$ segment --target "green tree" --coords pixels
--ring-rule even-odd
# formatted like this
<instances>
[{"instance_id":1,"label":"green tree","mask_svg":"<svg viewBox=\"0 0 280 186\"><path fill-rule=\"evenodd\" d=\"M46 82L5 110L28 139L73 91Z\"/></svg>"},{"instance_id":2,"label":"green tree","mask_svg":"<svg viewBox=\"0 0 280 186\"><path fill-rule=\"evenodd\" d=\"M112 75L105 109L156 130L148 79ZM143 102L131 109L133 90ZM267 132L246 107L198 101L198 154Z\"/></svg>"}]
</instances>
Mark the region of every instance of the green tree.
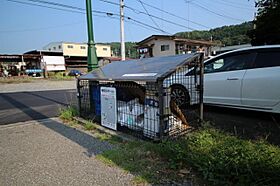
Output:
<instances>
[{"instance_id":1,"label":"green tree","mask_svg":"<svg viewBox=\"0 0 280 186\"><path fill-rule=\"evenodd\" d=\"M248 35L249 35L252 40L252 45L276 44L280 44L280 0L259 0L256 4L258 11L256 19L254 22L255 25L255 29L251 30Z\"/></svg>"},{"instance_id":2,"label":"green tree","mask_svg":"<svg viewBox=\"0 0 280 186\"><path fill-rule=\"evenodd\" d=\"M137 47L136 46L136 42L125 42L126 57L129 58L136 58L140 57L138 55ZM118 42L113 42L109 43L105 43L111 45L111 50L115 56L120 56L121 52L120 49L121 51L120 43Z\"/></svg>"},{"instance_id":3,"label":"green tree","mask_svg":"<svg viewBox=\"0 0 280 186\"><path fill-rule=\"evenodd\" d=\"M248 31L253 29L253 26L252 22L245 22L239 25L235 25L225 26L208 30L201 31L181 32L180 32L174 35L178 36L191 39L195 39L208 40L208 42L211 38L211 35L213 40L226 46L243 44L250 43L251 41L247 34Z\"/></svg>"}]
</instances>

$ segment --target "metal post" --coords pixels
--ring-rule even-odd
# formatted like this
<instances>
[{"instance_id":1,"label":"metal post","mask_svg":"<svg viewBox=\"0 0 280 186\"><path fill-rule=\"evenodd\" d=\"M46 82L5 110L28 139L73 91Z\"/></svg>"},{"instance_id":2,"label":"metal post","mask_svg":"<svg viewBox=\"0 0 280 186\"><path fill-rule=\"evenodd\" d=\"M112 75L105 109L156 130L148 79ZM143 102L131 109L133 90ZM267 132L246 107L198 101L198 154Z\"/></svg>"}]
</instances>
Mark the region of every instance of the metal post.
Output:
<instances>
[{"instance_id":1,"label":"metal post","mask_svg":"<svg viewBox=\"0 0 280 186\"><path fill-rule=\"evenodd\" d=\"M93 69L98 68L98 63L96 51L94 40L93 31L92 13L92 11L91 0L86 0L86 11L87 17L88 35L88 54L87 58L88 64L88 72L92 71Z\"/></svg>"},{"instance_id":2,"label":"metal post","mask_svg":"<svg viewBox=\"0 0 280 186\"><path fill-rule=\"evenodd\" d=\"M120 0L120 33L121 49L121 60L124 61L125 59L125 48L124 33L124 0Z\"/></svg>"},{"instance_id":3,"label":"metal post","mask_svg":"<svg viewBox=\"0 0 280 186\"><path fill-rule=\"evenodd\" d=\"M162 80L158 80L157 83L158 92L159 108L159 134L160 140L162 140L164 135L164 119L163 121L164 117L164 106L163 89L163 82Z\"/></svg>"},{"instance_id":4,"label":"metal post","mask_svg":"<svg viewBox=\"0 0 280 186\"><path fill-rule=\"evenodd\" d=\"M22 62L21 69L23 69L25 71L22 67L23 66L25 66L26 67L24 59L24 55L22 55ZM23 72L22 71L23 76L25 72Z\"/></svg>"},{"instance_id":5,"label":"metal post","mask_svg":"<svg viewBox=\"0 0 280 186\"><path fill-rule=\"evenodd\" d=\"M77 88L77 92L78 106L78 111L80 118L81 116L81 98L82 98L80 90L81 86L80 85L80 81L78 78L76 82L77 84L76 83L77 87L75 88Z\"/></svg>"},{"instance_id":6,"label":"metal post","mask_svg":"<svg viewBox=\"0 0 280 186\"><path fill-rule=\"evenodd\" d=\"M200 120L203 121L203 110L204 108L203 103L204 87L204 65L203 54L201 54L198 60L199 60L200 72L200 78L199 76L200 83L199 81L200 87L200 93L199 97L200 101Z\"/></svg>"}]
</instances>

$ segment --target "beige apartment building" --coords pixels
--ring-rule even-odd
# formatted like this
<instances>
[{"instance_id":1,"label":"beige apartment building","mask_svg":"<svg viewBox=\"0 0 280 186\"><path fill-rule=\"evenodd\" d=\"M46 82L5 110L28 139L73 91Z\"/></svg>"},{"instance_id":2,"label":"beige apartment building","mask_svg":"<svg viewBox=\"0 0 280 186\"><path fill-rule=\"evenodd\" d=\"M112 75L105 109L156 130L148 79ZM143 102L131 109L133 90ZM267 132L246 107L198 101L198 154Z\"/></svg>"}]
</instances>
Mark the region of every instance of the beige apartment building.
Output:
<instances>
[{"instance_id":1,"label":"beige apartment building","mask_svg":"<svg viewBox=\"0 0 280 186\"><path fill-rule=\"evenodd\" d=\"M54 42L50 43L42 48L45 50L50 51L63 52L63 55L66 56L73 56L86 57L87 55L87 45L86 43L82 43L64 42ZM111 57L111 49L110 45L100 44L96 44L95 47L96 47L97 57L100 58L107 58Z\"/></svg>"}]
</instances>

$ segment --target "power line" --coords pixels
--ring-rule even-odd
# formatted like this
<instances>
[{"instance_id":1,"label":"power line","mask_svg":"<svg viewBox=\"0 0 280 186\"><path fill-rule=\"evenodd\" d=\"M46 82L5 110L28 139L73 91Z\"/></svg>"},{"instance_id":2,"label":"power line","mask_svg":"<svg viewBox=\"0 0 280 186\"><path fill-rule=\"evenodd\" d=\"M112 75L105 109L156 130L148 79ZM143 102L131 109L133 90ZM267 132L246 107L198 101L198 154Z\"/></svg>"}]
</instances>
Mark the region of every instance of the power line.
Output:
<instances>
[{"instance_id":1,"label":"power line","mask_svg":"<svg viewBox=\"0 0 280 186\"><path fill-rule=\"evenodd\" d=\"M28 1L40 3L53 5L58 6L64 7L65 8L74 9L82 11L86 11L85 10L84 8L80 8L69 5L57 3L55 2L46 1L42 0L26 0Z\"/></svg>"},{"instance_id":2,"label":"power line","mask_svg":"<svg viewBox=\"0 0 280 186\"><path fill-rule=\"evenodd\" d=\"M155 30L151 28L144 25L139 24L135 22L132 22L128 20L125 20L126 22L132 24L146 29L152 31L157 31L159 30ZM169 34L169 33L168 32L168 34Z\"/></svg>"},{"instance_id":3,"label":"power line","mask_svg":"<svg viewBox=\"0 0 280 186\"><path fill-rule=\"evenodd\" d=\"M78 11L66 9L59 8L51 6L49 6L38 4L26 2L24 2L16 0L5 0L8 1L16 3L28 5L41 7L46 8L57 10L68 12L74 13L85 14L85 12L81 10L86 10L81 8L75 7L71 8L74 9L80 10L82 11ZM108 16L97 15L99 14L93 14L93 16L102 17L108 17L113 15L114 13L102 11L92 10L92 12L101 14L105 14ZM60 6L65 7L69 7L67 8L71 7L67 5L66 6L62 6L62 3ZM26 0L29 1L36 2L36 0ZM52 2L48 3L46 2L43 4L52 4ZM39 0L38 1L37 3L39 3Z\"/></svg>"},{"instance_id":4,"label":"power line","mask_svg":"<svg viewBox=\"0 0 280 186\"><path fill-rule=\"evenodd\" d=\"M36 4L34 3L25 2L14 0L5 0L7 1L16 3L28 5L41 7L46 8L57 10L69 12L76 13L85 14L85 13L78 11L71 10L59 8L49 6Z\"/></svg>"},{"instance_id":5,"label":"power line","mask_svg":"<svg viewBox=\"0 0 280 186\"><path fill-rule=\"evenodd\" d=\"M28 29L10 30L0 30L0 32L1 34L10 33L29 32L36 31L47 30L59 28L70 26L84 24L84 22L79 22L77 23L73 23L60 25L54 26L45 27L35 28ZM148 25L141 23L138 21L130 19L131 20L127 19L126 20L127 23L135 25L151 31L158 31L157 29L152 27L152 28ZM116 17L110 17L110 19L120 20ZM107 18L109 17L103 16L97 16L100 17ZM171 33L166 32L169 34Z\"/></svg>"},{"instance_id":6,"label":"power line","mask_svg":"<svg viewBox=\"0 0 280 186\"><path fill-rule=\"evenodd\" d=\"M146 8L141 0L138 0L138 1L142 6L145 11L150 18L154 24L158 29L161 29L158 24L154 21L153 17L151 16Z\"/></svg>"},{"instance_id":7,"label":"power line","mask_svg":"<svg viewBox=\"0 0 280 186\"><path fill-rule=\"evenodd\" d=\"M27 0L30 1L36 2L40 3L49 4L53 5L67 8L74 9L82 11L85 11L85 9L77 7L71 6L72 5L67 5L59 3L52 2L48 1L38 0ZM165 33L168 33L162 30L163 29L158 29L142 22L134 19L130 17L124 16L126 18L133 21L138 23L139 24L151 27L152 29L157 30ZM106 14L108 16L119 16L119 14L109 12L93 10L91 11L97 13ZM116 3L115 3L115 4L119 5Z\"/></svg>"},{"instance_id":8,"label":"power line","mask_svg":"<svg viewBox=\"0 0 280 186\"><path fill-rule=\"evenodd\" d=\"M114 5L120 6L119 5L118 3L117 3L105 0L100 0L100 1Z\"/></svg>"},{"instance_id":9,"label":"power line","mask_svg":"<svg viewBox=\"0 0 280 186\"><path fill-rule=\"evenodd\" d=\"M159 8L147 3L142 1L144 5L148 6L164 13L169 15L180 19L186 21L188 21L196 25L209 29L211 29L211 28L207 26L193 21L189 19L187 19L185 18L172 13Z\"/></svg>"},{"instance_id":10,"label":"power line","mask_svg":"<svg viewBox=\"0 0 280 186\"><path fill-rule=\"evenodd\" d=\"M150 14L148 14L152 17L156 19L161 20L170 24L172 24L186 29L191 30L195 30L194 28L188 27L184 25L174 22L170 21L171 20L164 19L160 17ZM140 11L136 9L129 6L125 5L125 7L133 11L138 14L142 14L147 15L147 13L146 12ZM106 0L100 0L100 1L108 3L115 5L117 4Z\"/></svg>"},{"instance_id":11,"label":"power line","mask_svg":"<svg viewBox=\"0 0 280 186\"><path fill-rule=\"evenodd\" d=\"M171 20L164 19L160 17L150 14L150 16L157 19L168 23L171 24L184 28L190 30L194 30L196 29L180 24L175 22L169 21ZM138 11L138 14L143 14L147 15L146 13L135 9L131 7L129 7L125 6L128 8L132 10L137 13Z\"/></svg>"},{"instance_id":12,"label":"power line","mask_svg":"<svg viewBox=\"0 0 280 186\"><path fill-rule=\"evenodd\" d=\"M199 4L193 2L189 2L192 4L196 6L209 12L218 16L220 16L220 17L229 19L239 21L246 21L244 20L243 20L229 16L222 14L218 13L207 8Z\"/></svg>"},{"instance_id":13,"label":"power line","mask_svg":"<svg viewBox=\"0 0 280 186\"><path fill-rule=\"evenodd\" d=\"M64 8L73 9L81 11L84 11L85 13L86 10L87 9L78 7L65 4L58 3L49 1L39 0L26 0L28 1L40 3L45 4L56 6L62 7ZM92 10L92 12L96 13L107 14L112 14L104 11Z\"/></svg>"},{"instance_id":14,"label":"power line","mask_svg":"<svg viewBox=\"0 0 280 186\"><path fill-rule=\"evenodd\" d=\"M187 16L188 20L189 20L190 16L190 8L189 3L190 5L190 0L189 1L185 0L185 1L187 4ZM190 35L190 32L187 32L187 36L189 39ZM189 27L189 22L191 21L188 21L187 22Z\"/></svg>"},{"instance_id":15,"label":"power line","mask_svg":"<svg viewBox=\"0 0 280 186\"><path fill-rule=\"evenodd\" d=\"M130 17L125 16L126 19L127 17L127 20L130 20L139 24L145 26L152 28L152 29L160 31L170 35L173 35L171 33L164 31L160 30L157 28L147 24L134 19Z\"/></svg>"},{"instance_id":16,"label":"power line","mask_svg":"<svg viewBox=\"0 0 280 186\"><path fill-rule=\"evenodd\" d=\"M216 3L223 4L227 6L239 9L242 9L250 11L254 10L254 8L250 8L242 6L239 6L233 3L226 1L220 0L214 0L214 3L216 1ZM220 2L217 2L218 1Z\"/></svg>"},{"instance_id":17,"label":"power line","mask_svg":"<svg viewBox=\"0 0 280 186\"><path fill-rule=\"evenodd\" d=\"M236 2L236 0L233 1L227 0L228 3L236 4L242 6L246 6L249 5L244 3L238 2ZM249 1L250 0L246 1L249 2ZM255 2L255 1L254 0L254 2Z\"/></svg>"},{"instance_id":18,"label":"power line","mask_svg":"<svg viewBox=\"0 0 280 186\"><path fill-rule=\"evenodd\" d=\"M52 4L52 6L48 6L39 4L32 3L19 1L17 0L5 0L7 1L22 4L33 6L36 6L51 9L74 13L85 14L85 12L69 10L70 9L83 10L82 8L66 5L62 4L56 5L53 4L53 2L44 1L44 3L40 0L30 0L30 1L39 3L48 4ZM162 31L155 27L154 27L142 22L127 16L123 16L129 21L134 21L129 23L134 23L134 24L142 27L147 29L148 28L158 31ZM108 18L113 19L119 19L115 17L112 16L118 16L120 15L115 13L102 11L93 10L93 12L101 14L105 14L106 16L99 15L93 14L95 16ZM19 30L15 32L25 31L29 31L41 29L45 29L43 28L40 28L36 29L31 29ZM66 7L69 9L64 9L55 7L51 7L54 6ZM1 32L5 32L7 31L3 31ZM164 32L167 33L169 32Z\"/></svg>"}]
</instances>

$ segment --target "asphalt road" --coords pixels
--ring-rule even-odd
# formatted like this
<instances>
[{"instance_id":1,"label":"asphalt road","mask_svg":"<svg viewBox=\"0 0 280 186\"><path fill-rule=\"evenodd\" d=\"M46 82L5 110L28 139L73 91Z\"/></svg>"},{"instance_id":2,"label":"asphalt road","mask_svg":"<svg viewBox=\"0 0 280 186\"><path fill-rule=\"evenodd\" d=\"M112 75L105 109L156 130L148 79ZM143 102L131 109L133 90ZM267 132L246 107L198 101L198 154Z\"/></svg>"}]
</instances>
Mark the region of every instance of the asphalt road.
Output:
<instances>
[{"instance_id":1,"label":"asphalt road","mask_svg":"<svg viewBox=\"0 0 280 186\"><path fill-rule=\"evenodd\" d=\"M30 92L30 91L7 93L0 93L0 125L4 125L12 123L48 118L57 116L60 108L69 104L76 104L76 90L72 90L66 89L68 90L54 90L36 91Z\"/></svg>"}]
</instances>

